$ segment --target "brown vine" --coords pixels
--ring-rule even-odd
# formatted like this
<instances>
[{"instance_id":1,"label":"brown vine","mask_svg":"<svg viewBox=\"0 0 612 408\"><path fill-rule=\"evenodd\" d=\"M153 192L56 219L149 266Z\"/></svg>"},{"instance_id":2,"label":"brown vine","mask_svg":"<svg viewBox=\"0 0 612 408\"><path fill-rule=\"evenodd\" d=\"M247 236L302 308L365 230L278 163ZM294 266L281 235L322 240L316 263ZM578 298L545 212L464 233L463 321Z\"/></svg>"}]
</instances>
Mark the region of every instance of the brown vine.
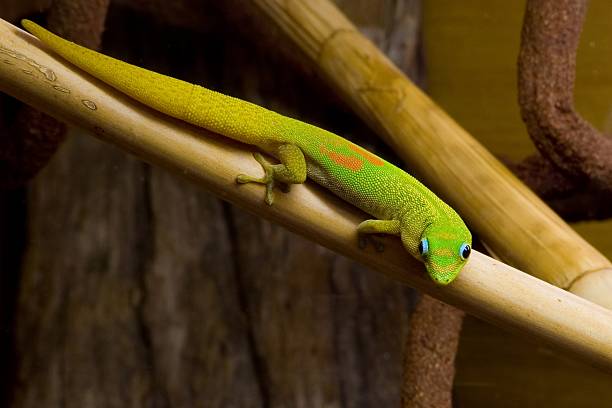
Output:
<instances>
[{"instance_id":1,"label":"brown vine","mask_svg":"<svg viewBox=\"0 0 612 408\"><path fill-rule=\"evenodd\" d=\"M576 55L587 8L587 0L527 0L518 64L519 101L522 117L529 133L541 156L529 158L513 168L517 174L567 220L600 219L612 216L612 208L607 204L612 196L612 139L601 133L577 113L573 103L576 65Z\"/></svg>"},{"instance_id":2,"label":"brown vine","mask_svg":"<svg viewBox=\"0 0 612 408\"><path fill-rule=\"evenodd\" d=\"M410 330L406 344L404 367L404 385L402 391L403 406L413 408L429 407L448 408L452 407L452 393L455 370L454 364L464 315L463 311L443 303L427 295L422 295L411 318L410 325Z\"/></svg>"}]
</instances>

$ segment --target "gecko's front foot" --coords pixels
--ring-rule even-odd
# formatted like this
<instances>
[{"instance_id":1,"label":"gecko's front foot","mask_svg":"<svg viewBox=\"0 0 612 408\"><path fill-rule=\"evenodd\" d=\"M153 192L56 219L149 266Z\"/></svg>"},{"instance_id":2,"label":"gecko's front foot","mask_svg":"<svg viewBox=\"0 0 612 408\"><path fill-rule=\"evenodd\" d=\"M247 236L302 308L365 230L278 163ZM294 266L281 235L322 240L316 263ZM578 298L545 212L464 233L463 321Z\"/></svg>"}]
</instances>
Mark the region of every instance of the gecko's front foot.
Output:
<instances>
[{"instance_id":1,"label":"gecko's front foot","mask_svg":"<svg viewBox=\"0 0 612 408\"><path fill-rule=\"evenodd\" d=\"M385 247L382 241L374 235L370 234L358 233L358 244L360 249L364 249L370 244L375 248L376 252L384 252Z\"/></svg>"},{"instance_id":2,"label":"gecko's front foot","mask_svg":"<svg viewBox=\"0 0 612 408\"><path fill-rule=\"evenodd\" d=\"M357 231L359 235L359 245L362 249L366 247L369 241L373 245L377 252L384 252L384 244L378 239L374 237L374 235L381 234L386 234L399 235L400 231L400 225L399 221L393 219L389 220L383 220L369 219L371 220L366 220L359 224Z\"/></svg>"}]
</instances>

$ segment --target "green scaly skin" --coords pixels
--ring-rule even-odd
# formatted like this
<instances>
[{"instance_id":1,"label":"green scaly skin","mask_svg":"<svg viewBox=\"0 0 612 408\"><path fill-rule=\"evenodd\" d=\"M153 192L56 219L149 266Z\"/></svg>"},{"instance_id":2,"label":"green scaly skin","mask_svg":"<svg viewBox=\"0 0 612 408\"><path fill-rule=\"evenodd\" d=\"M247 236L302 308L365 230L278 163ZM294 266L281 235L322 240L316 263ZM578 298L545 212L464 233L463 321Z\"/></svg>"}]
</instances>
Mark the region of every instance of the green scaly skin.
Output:
<instances>
[{"instance_id":1,"label":"green scaly skin","mask_svg":"<svg viewBox=\"0 0 612 408\"><path fill-rule=\"evenodd\" d=\"M24 19L24 27L57 53L75 65L124 93L161 112L239 141L254 145L278 158L279 164L268 164L259 153L254 156L266 172L262 179L240 174L235 180L239 183L261 183L266 185L265 201L272 206L274 200L273 189L277 183L294 184L304 183L306 176L378 219L363 221L357 228L361 235L380 233L398 235L407 251L416 258L423 261L430 276L438 284L448 284L455 278L466 263L471 243L471 234L457 213L417 180L397 167L343 138L317 127L276 113L251 103L128 64L69 42Z\"/></svg>"}]
</instances>

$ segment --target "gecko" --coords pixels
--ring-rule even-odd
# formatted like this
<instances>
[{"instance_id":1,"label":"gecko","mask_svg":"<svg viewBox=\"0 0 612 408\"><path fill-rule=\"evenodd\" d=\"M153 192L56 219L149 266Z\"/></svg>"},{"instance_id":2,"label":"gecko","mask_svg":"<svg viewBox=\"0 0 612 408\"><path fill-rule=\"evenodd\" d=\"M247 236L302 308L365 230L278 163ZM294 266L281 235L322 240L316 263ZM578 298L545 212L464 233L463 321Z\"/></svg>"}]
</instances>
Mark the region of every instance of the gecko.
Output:
<instances>
[{"instance_id":1,"label":"gecko","mask_svg":"<svg viewBox=\"0 0 612 408\"><path fill-rule=\"evenodd\" d=\"M262 166L264 177L238 174L235 181L240 184L257 183L265 185L265 202L273 206L275 188L304 183L309 178L375 218L363 221L356 227L359 237L368 237L372 234L386 234L398 236L407 252L423 262L430 278L439 285L447 285L455 279L466 263L471 253L472 237L464 222L456 212L419 181L401 169L354 143L322 128L285 116L252 103L115 59L78 45L56 35L28 20L23 20L22 25L52 50L68 61L86 72L134 99L162 113L240 142L255 146L262 152L270 154L279 161L275 164L269 163L260 152L254 153L254 159Z\"/></svg>"}]
</instances>

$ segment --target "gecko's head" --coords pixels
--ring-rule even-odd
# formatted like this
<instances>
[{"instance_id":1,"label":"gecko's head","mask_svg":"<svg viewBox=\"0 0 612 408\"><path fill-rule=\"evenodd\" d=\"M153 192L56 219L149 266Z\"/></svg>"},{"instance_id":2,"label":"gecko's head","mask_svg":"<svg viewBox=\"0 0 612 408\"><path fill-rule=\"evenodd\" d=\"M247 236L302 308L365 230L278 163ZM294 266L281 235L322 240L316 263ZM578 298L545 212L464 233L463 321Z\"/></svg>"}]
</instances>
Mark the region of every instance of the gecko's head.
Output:
<instances>
[{"instance_id":1,"label":"gecko's head","mask_svg":"<svg viewBox=\"0 0 612 408\"><path fill-rule=\"evenodd\" d=\"M455 279L467 261L471 253L471 249L472 239L469 231L462 222L457 224L449 224L445 222L434 222L427 227L422 234L418 250L424 262L428 273L434 282L441 285L447 285Z\"/></svg>"}]
</instances>

